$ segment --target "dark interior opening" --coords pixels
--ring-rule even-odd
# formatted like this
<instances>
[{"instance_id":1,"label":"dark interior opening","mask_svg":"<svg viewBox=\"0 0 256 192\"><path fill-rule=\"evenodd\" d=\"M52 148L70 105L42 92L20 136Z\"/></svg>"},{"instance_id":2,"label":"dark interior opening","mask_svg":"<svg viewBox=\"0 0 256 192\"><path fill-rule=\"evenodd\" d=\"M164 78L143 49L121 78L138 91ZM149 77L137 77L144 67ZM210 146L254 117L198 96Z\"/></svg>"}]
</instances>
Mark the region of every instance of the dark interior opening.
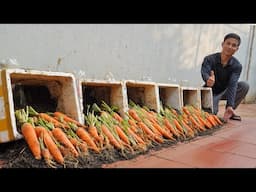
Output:
<instances>
[{"instance_id":1,"label":"dark interior opening","mask_svg":"<svg viewBox=\"0 0 256 192\"><path fill-rule=\"evenodd\" d=\"M83 113L87 113L86 112L88 105L91 106L95 103L100 107L103 101L109 105L110 106L111 106L110 101L111 88L110 87L96 86L84 86L83 84L82 88L83 98Z\"/></svg>"},{"instance_id":2,"label":"dark interior opening","mask_svg":"<svg viewBox=\"0 0 256 192\"><path fill-rule=\"evenodd\" d=\"M128 102L132 101L133 102L138 105L142 107L143 106L145 105L145 98L144 100L145 94L144 96L145 92L145 88L141 87L127 87Z\"/></svg>"},{"instance_id":3,"label":"dark interior opening","mask_svg":"<svg viewBox=\"0 0 256 192\"><path fill-rule=\"evenodd\" d=\"M160 102L163 106L166 106L166 99L165 101L166 97L165 99L166 92L166 89L162 88L159 88L159 92Z\"/></svg>"},{"instance_id":4,"label":"dark interior opening","mask_svg":"<svg viewBox=\"0 0 256 192\"><path fill-rule=\"evenodd\" d=\"M13 89L13 90L14 110L25 108L28 104L28 106L32 106L37 112L55 112L57 107L57 99L52 97L47 87L45 86L39 85L30 85L14 84Z\"/></svg>"}]
</instances>

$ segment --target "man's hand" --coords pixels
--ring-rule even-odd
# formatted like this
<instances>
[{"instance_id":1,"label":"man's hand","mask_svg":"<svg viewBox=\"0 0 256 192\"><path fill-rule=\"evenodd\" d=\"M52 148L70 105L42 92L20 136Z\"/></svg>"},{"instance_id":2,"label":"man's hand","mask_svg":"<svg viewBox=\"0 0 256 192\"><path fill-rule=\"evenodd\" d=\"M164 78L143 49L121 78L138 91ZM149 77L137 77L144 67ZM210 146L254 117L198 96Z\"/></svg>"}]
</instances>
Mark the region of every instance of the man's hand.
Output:
<instances>
[{"instance_id":1,"label":"man's hand","mask_svg":"<svg viewBox=\"0 0 256 192\"><path fill-rule=\"evenodd\" d=\"M215 77L213 69L212 71L211 69L210 76L208 79L206 83L207 85L207 87L212 87L213 86L215 82Z\"/></svg>"}]
</instances>

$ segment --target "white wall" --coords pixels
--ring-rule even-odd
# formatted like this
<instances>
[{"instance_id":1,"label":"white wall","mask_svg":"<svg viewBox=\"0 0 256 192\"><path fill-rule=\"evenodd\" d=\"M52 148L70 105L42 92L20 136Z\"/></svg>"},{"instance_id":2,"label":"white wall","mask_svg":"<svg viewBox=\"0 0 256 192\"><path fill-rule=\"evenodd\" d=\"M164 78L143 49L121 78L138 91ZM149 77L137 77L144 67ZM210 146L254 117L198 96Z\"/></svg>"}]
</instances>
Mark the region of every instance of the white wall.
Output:
<instances>
[{"instance_id":1,"label":"white wall","mask_svg":"<svg viewBox=\"0 0 256 192\"><path fill-rule=\"evenodd\" d=\"M246 67L248 60L248 49L250 24L0 24L0 60L8 58L16 58L22 67L43 70L70 72L76 73L77 77L103 79L110 71L116 80L128 79L137 80L149 79L156 82L171 83L175 82L178 83L182 80L188 80L189 86L198 86L202 84L200 69L201 63L204 56L213 52L221 50L221 43L225 34L231 32L235 32L241 35L242 41L239 51L235 55L241 62ZM251 64L251 73L255 72L255 56L253 56L253 61ZM250 81L253 85L251 88L255 86L255 80ZM240 79L245 79L244 71ZM252 92L253 96L251 98L256 94L254 88ZM251 75L250 78L256 78Z\"/></svg>"}]
</instances>

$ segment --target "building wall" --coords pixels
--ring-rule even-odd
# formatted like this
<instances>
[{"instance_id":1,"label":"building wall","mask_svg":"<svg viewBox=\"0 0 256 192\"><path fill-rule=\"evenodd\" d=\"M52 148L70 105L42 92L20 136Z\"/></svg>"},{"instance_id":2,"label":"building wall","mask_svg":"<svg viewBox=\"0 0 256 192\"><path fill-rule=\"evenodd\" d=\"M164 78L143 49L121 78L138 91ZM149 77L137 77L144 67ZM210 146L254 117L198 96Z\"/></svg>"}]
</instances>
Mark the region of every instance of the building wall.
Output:
<instances>
[{"instance_id":1,"label":"building wall","mask_svg":"<svg viewBox=\"0 0 256 192\"><path fill-rule=\"evenodd\" d=\"M235 56L239 59L245 68L247 68L249 55L249 50L251 25L247 24L0 24L0 60L11 58L15 58L21 67L43 70L70 72L74 73L78 78L101 79L106 79L113 78L117 80L131 79L134 80L146 80L165 83L179 83L186 84L190 86L199 86L203 84L200 73L200 67L204 56L211 53L221 50L221 43L225 34L231 32L235 32L241 35L242 43L238 51ZM252 54L250 62L250 74L248 80L252 85L251 87L249 100L255 99L255 77L252 75L255 70L255 56ZM246 79L246 74L244 69L241 80Z\"/></svg>"}]
</instances>

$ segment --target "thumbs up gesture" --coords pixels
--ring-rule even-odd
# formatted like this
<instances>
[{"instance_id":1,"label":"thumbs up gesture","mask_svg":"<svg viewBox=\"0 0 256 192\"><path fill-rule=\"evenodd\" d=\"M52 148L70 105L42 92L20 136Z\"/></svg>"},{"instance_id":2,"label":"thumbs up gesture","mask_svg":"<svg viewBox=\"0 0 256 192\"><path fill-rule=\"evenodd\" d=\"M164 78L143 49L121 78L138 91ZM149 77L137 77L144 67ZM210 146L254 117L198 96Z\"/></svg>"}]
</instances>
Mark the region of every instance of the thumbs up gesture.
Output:
<instances>
[{"instance_id":1,"label":"thumbs up gesture","mask_svg":"<svg viewBox=\"0 0 256 192\"><path fill-rule=\"evenodd\" d=\"M210 72L210 76L207 81L207 85L208 87L212 87L213 86L215 82L215 77L214 72L212 69Z\"/></svg>"}]
</instances>

